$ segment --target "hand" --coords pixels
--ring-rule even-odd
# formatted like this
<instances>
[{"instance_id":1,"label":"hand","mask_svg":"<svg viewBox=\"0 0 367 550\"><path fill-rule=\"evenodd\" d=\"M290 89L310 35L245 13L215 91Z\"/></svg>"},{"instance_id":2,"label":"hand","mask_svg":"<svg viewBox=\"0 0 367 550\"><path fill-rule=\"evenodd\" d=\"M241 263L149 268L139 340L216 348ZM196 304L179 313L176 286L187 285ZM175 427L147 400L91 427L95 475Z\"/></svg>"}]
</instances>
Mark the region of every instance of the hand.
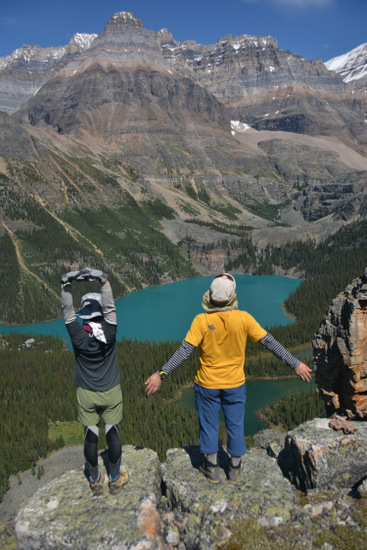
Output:
<instances>
[{"instance_id":1,"label":"hand","mask_svg":"<svg viewBox=\"0 0 367 550\"><path fill-rule=\"evenodd\" d=\"M80 277L78 277L78 280L88 281L95 280L95 279L99 280L102 284L106 282L108 275L103 272L100 270L86 267L82 269L80 273Z\"/></svg>"},{"instance_id":2,"label":"hand","mask_svg":"<svg viewBox=\"0 0 367 550\"><path fill-rule=\"evenodd\" d=\"M145 387L146 385L145 391L147 395L150 395L154 393L159 390L160 386L161 388L162 381L160 377L157 373L155 373L149 377L145 382Z\"/></svg>"},{"instance_id":3,"label":"hand","mask_svg":"<svg viewBox=\"0 0 367 550\"><path fill-rule=\"evenodd\" d=\"M61 278L61 282L64 284L69 283L73 280L77 279L78 275L80 274L80 270L76 270L78 271L70 271L62 276Z\"/></svg>"},{"instance_id":4,"label":"hand","mask_svg":"<svg viewBox=\"0 0 367 550\"><path fill-rule=\"evenodd\" d=\"M312 373L311 369L304 363L302 361L295 371L294 371L298 378L305 382L310 382L312 377L311 373Z\"/></svg>"}]
</instances>

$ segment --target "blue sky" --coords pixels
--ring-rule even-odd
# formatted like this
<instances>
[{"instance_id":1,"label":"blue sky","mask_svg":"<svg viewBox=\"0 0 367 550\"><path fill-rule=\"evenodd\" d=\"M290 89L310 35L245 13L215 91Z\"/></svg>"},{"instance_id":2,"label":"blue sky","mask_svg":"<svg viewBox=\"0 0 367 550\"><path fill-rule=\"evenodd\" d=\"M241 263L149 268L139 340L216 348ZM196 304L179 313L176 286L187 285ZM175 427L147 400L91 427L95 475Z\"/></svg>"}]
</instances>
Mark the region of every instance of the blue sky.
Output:
<instances>
[{"instance_id":1,"label":"blue sky","mask_svg":"<svg viewBox=\"0 0 367 550\"><path fill-rule=\"evenodd\" d=\"M5 56L24 44L47 46L65 45L76 32L100 33L110 17L118 11L130 11L142 20L145 27L157 31L164 27L171 31L176 40L193 39L200 44L213 44L221 37L231 34L271 35L277 39L279 47L311 59L320 58L324 61L342 54L367 41L367 0L157 0L47 0L0 0L0 57Z\"/></svg>"}]
</instances>

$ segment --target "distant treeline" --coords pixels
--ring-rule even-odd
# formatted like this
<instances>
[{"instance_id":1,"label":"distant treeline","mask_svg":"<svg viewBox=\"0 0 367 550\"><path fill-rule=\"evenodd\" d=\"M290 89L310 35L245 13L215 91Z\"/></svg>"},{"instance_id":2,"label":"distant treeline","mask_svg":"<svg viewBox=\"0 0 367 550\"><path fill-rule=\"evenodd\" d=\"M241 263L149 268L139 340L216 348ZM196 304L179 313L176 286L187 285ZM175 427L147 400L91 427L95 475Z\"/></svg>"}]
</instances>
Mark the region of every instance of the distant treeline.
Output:
<instances>
[{"instance_id":1,"label":"distant treeline","mask_svg":"<svg viewBox=\"0 0 367 550\"><path fill-rule=\"evenodd\" d=\"M269 427L276 427L286 431L291 430L300 425L308 420L315 418L322 418L326 416L325 407L324 403L320 398L316 390L313 386L310 391L296 392L283 398L277 402L261 410L260 415L261 419L267 423Z\"/></svg>"}]
</instances>

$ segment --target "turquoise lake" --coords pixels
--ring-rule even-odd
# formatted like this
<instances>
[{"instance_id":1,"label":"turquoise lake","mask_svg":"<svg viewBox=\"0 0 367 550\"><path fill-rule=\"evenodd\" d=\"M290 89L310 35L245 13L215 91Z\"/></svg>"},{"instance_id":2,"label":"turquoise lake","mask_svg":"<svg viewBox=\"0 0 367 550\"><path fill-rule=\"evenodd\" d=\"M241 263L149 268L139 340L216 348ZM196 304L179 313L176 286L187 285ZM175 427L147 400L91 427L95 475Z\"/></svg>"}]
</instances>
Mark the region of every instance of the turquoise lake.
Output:
<instances>
[{"instance_id":1,"label":"turquoise lake","mask_svg":"<svg viewBox=\"0 0 367 550\"><path fill-rule=\"evenodd\" d=\"M202 296L209 287L213 277L200 277L166 285L147 288L143 290L131 293L123 298L116 300L118 327L117 338L136 339L142 341L181 341L186 334L195 315L203 311L201 307ZM278 276L264 276L236 275L239 307L251 313L262 326L267 327L277 324L285 325L293 321L283 312L282 303L299 285L301 281ZM21 332L28 334L45 334L59 336L68 340L68 335L62 318L48 322L25 325L10 325L0 324L0 333ZM77 310L80 304L74 304Z\"/></svg>"}]
</instances>

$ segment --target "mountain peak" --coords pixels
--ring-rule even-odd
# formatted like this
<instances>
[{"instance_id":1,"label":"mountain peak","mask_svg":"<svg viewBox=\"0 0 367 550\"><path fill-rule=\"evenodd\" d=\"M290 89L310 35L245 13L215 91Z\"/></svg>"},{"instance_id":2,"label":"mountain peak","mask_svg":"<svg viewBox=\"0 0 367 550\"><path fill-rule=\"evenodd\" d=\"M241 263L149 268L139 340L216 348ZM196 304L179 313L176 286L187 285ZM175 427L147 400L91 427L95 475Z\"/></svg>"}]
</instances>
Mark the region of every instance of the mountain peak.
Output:
<instances>
[{"instance_id":1,"label":"mountain peak","mask_svg":"<svg viewBox=\"0 0 367 550\"><path fill-rule=\"evenodd\" d=\"M353 80L358 80L367 76L367 42L358 46L345 54L339 56L331 59L324 63L329 70L335 71L340 74L345 82L349 82Z\"/></svg>"},{"instance_id":2,"label":"mountain peak","mask_svg":"<svg viewBox=\"0 0 367 550\"><path fill-rule=\"evenodd\" d=\"M130 12L120 11L122 12L116 12L109 20L107 25L115 25L126 24L131 26L136 27L144 28L143 22Z\"/></svg>"},{"instance_id":3,"label":"mountain peak","mask_svg":"<svg viewBox=\"0 0 367 550\"><path fill-rule=\"evenodd\" d=\"M76 46L80 48L81 49L85 49L89 48L91 44L98 35L97 34L77 33L75 34L74 34L69 43L69 46Z\"/></svg>"}]
</instances>

